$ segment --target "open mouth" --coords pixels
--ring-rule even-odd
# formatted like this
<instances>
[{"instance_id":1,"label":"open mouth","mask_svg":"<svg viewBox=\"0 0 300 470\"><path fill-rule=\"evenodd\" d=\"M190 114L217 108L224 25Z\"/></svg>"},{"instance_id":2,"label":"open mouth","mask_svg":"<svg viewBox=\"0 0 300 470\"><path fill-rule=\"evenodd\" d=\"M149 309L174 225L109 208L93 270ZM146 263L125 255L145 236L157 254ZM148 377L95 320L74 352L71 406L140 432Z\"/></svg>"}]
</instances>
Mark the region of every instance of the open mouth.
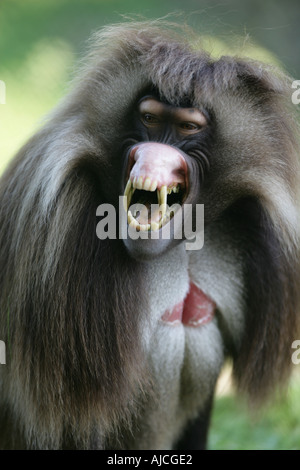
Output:
<instances>
[{"instance_id":1,"label":"open mouth","mask_svg":"<svg viewBox=\"0 0 300 470\"><path fill-rule=\"evenodd\" d=\"M187 177L187 171L184 159L180 153L174 148L164 144L152 143L147 143L139 145L132 150L129 160L129 178L126 185L124 193L124 207L127 213L127 217L128 225L138 231L156 231L168 223L182 205L186 197Z\"/></svg>"},{"instance_id":2,"label":"open mouth","mask_svg":"<svg viewBox=\"0 0 300 470\"><path fill-rule=\"evenodd\" d=\"M179 184L175 184L170 186L162 185L159 189L157 186L157 180L151 181L149 177L144 180L144 182L141 177L132 181L129 179L126 186L124 194L127 198L127 205L126 207L128 224L132 227L139 231L158 230L172 218L183 202L185 194L184 188Z\"/></svg>"}]
</instances>

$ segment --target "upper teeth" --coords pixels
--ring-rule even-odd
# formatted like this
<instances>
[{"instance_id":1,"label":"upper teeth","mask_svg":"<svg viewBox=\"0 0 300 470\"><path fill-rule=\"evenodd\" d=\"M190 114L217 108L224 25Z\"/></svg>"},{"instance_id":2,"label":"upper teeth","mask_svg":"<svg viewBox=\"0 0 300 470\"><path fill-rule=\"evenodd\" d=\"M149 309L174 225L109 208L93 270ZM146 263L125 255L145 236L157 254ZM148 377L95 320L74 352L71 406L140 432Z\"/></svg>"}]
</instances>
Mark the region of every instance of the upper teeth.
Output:
<instances>
[{"instance_id":1,"label":"upper teeth","mask_svg":"<svg viewBox=\"0 0 300 470\"><path fill-rule=\"evenodd\" d=\"M145 190L150 191L152 192L156 190L158 182L156 180L152 181L151 180L148 176L144 179L141 175L140 177L133 177L135 178L131 181L133 189Z\"/></svg>"},{"instance_id":2,"label":"upper teeth","mask_svg":"<svg viewBox=\"0 0 300 470\"><path fill-rule=\"evenodd\" d=\"M124 201L124 208L127 212L128 224L140 230L158 230L162 225L165 218L169 216L170 210L167 214L167 195L173 193L171 192L178 193L180 188L179 185L173 184L168 187L166 185L162 185L160 189L157 188L158 182L156 180L152 181L149 177L144 178L141 176L128 180L124 193L125 198ZM153 192L157 189L157 193L158 202L160 211L160 218L159 223L151 222L151 225L149 224L140 225L138 221L134 217L129 209L131 200L134 193L136 189L148 191Z\"/></svg>"}]
</instances>

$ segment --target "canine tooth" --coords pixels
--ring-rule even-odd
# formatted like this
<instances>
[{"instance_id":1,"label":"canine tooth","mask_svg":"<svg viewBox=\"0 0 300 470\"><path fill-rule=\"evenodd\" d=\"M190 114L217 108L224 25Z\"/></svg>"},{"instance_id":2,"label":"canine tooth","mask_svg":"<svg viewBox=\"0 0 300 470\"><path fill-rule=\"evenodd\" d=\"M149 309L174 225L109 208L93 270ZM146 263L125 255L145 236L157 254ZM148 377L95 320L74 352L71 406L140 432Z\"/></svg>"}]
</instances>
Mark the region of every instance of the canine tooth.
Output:
<instances>
[{"instance_id":1,"label":"canine tooth","mask_svg":"<svg viewBox=\"0 0 300 470\"><path fill-rule=\"evenodd\" d=\"M125 188L123 202L124 208L126 212L129 206L131 198L133 193L131 187L132 189L132 183L129 179L128 181Z\"/></svg>"},{"instance_id":2,"label":"canine tooth","mask_svg":"<svg viewBox=\"0 0 300 470\"><path fill-rule=\"evenodd\" d=\"M135 222L137 225L138 223L136 219L135 219L130 210L128 212L128 223Z\"/></svg>"},{"instance_id":3,"label":"canine tooth","mask_svg":"<svg viewBox=\"0 0 300 470\"><path fill-rule=\"evenodd\" d=\"M129 193L131 189L132 183L129 179L128 181L125 188L124 195L124 196L128 196Z\"/></svg>"},{"instance_id":4,"label":"canine tooth","mask_svg":"<svg viewBox=\"0 0 300 470\"><path fill-rule=\"evenodd\" d=\"M160 207L161 216L161 220L165 217L167 208L167 204L161 204Z\"/></svg>"},{"instance_id":5,"label":"canine tooth","mask_svg":"<svg viewBox=\"0 0 300 470\"><path fill-rule=\"evenodd\" d=\"M128 210L127 219L128 217L128 223L129 223L133 220L134 220L133 216L130 210Z\"/></svg>"},{"instance_id":6,"label":"canine tooth","mask_svg":"<svg viewBox=\"0 0 300 470\"><path fill-rule=\"evenodd\" d=\"M160 192L160 200L161 204L166 204L167 200L167 186L165 185L161 187Z\"/></svg>"},{"instance_id":7,"label":"canine tooth","mask_svg":"<svg viewBox=\"0 0 300 470\"><path fill-rule=\"evenodd\" d=\"M129 196L130 200L129 198L129 203L130 205L131 201L133 195L135 191L135 190L133 187L132 189ZM129 208L129 205L128 206Z\"/></svg>"},{"instance_id":8,"label":"canine tooth","mask_svg":"<svg viewBox=\"0 0 300 470\"><path fill-rule=\"evenodd\" d=\"M151 179L148 177L147 177L144 182L143 189L148 191L151 185Z\"/></svg>"},{"instance_id":9,"label":"canine tooth","mask_svg":"<svg viewBox=\"0 0 300 470\"><path fill-rule=\"evenodd\" d=\"M125 197L123 200L124 209L127 211L130 205L131 200L133 195L135 191L135 189L133 186L134 182L129 179L127 183L125 188L124 195L125 196L127 197L127 208L126 206Z\"/></svg>"},{"instance_id":10,"label":"canine tooth","mask_svg":"<svg viewBox=\"0 0 300 470\"><path fill-rule=\"evenodd\" d=\"M167 205L167 186L165 185L161 187L159 197L159 202L161 214L161 220L163 219L166 213Z\"/></svg>"},{"instance_id":11,"label":"canine tooth","mask_svg":"<svg viewBox=\"0 0 300 470\"><path fill-rule=\"evenodd\" d=\"M132 188L129 193L127 199L127 205L126 212L130 206L130 204L132 199L133 193L134 195L135 190L136 189ZM124 207L125 205L125 200L124 202Z\"/></svg>"},{"instance_id":12,"label":"canine tooth","mask_svg":"<svg viewBox=\"0 0 300 470\"><path fill-rule=\"evenodd\" d=\"M155 191L157 187L157 182L155 179L154 182L153 180L149 189L151 191Z\"/></svg>"}]
</instances>

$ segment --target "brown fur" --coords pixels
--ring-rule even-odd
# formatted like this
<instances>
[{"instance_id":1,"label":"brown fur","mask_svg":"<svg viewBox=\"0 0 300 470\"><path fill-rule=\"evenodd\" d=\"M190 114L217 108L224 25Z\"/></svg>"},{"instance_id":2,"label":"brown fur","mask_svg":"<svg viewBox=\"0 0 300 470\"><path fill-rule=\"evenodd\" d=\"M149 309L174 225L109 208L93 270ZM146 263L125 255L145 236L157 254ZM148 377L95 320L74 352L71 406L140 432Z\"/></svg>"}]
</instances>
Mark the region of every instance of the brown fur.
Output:
<instances>
[{"instance_id":1,"label":"brown fur","mask_svg":"<svg viewBox=\"0 0 300 470\"><path fill-rule=\"evenodd\" d=\"M104 201L118 205L118 197L122 192L120 180L122 161L120 136L126 134L129 113L138 96L152 84L170 104L179 105L187 98L196 106L203 106L213 114L215 131L211 149L210 171L203 185L203 200L208 224L235 228L236 244L244 259L245 287L245 330L234 345L225 324L220 323L229 353L233 356L235 375L240 387L254 397L261 397L288 376L291 364L291 342L295 339L299 304L299 204L298 130L289 103L289 81L285 76L259 64L227 57L214 61L204 51L195 51L172 26L147 23L130 23L106 28L94 37L93 48L82 66L71 92L49 118L48 123L21 150L2 177L0 189L0 266L0 338L7 344L7 366L0 366L1 390L0 447L59 448L63 447L104 448L112 441L124 445L117 432L120 427L130 434L131 424L152 389L142 348L139 326L147 311L147 287L144 283L145 264L132 260L119 240L100 241L96 236L96 207Z\"/></svg>"}]
</instances>

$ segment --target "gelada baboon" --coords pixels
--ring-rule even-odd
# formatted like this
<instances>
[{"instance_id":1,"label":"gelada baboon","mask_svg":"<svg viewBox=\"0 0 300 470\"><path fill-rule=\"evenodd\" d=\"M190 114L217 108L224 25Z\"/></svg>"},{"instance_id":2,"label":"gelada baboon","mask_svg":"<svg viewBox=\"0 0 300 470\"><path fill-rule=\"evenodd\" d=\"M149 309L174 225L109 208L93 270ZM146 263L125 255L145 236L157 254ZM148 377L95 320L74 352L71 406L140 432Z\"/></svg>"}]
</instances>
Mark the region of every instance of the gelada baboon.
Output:
<instances>
[{"instance_id":1,"label":"gelada baboon","mask_svg":"<svg viewBox=\"0 0 300 470\"><path fill-rule=\"evenodd\" d=\"M1 366L1 390L0 439L2 448L195 449L205 447L215 386L225 358L232 358L234 379L239 393L245 392L252 401L260 402L290 374L291 346L297 327L299 279L299 198L298 131L291 104L289 78L268 66L231 57L212 58L172 25L142 22L110 26L94 36L94 44L70 92L43 126L23 147L4 173L0 185L0 264L1 338L7 345L7 364ZM204 245L193 249L199 229L197 207L204 207ZM195 237L178 236L178 227L185 225L184 208L190 207L191 232ZM113 207L116 217L116 231L100 230L107 222L104 208ZM121 213L127 218L125 236L120 237ZM161 236L167 228L170 236Z\"/></svg>"}]
</instances>

